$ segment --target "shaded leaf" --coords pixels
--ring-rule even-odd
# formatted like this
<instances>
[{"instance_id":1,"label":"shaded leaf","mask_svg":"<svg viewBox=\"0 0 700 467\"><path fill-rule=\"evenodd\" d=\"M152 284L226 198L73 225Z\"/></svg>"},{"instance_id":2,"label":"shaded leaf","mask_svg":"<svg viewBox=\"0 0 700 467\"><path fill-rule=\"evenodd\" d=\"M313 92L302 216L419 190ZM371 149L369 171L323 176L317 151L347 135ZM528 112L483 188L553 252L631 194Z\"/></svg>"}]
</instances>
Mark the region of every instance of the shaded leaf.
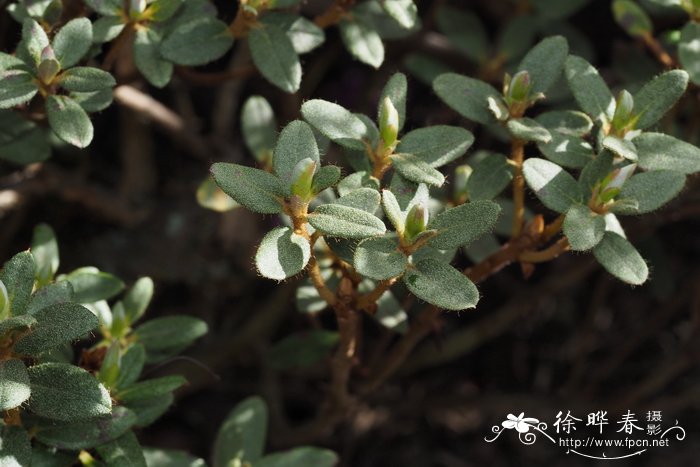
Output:
<instances>
[{"instance_id":1,"label":"shaded leaf","mask_svg":"<svg viewBox=\"0 0 700 467\"><path fill-rule=\"evenodd\" d=\"M282 212L283 208L281 198L285 196L286 191L280 179L269 173L256 169L236 164L226 163L216 163L211 166L211 172L218 186L236 201L252 211L267 214L274 214Z\"/></svg>"},{"instance_id":2,"label":"shaded leaf","mask_svg":"<svg viewBox=\"0 0 700 467\"><path fill-rule=\"evenodd\" d=\"M596 246L602 239L605 232L605 221L604 217L593 212L586 206L575 204L567 211L563 226L563 231L568 240L572 250L577 251L584 251L589 250Z\"/></svg>"},{"instance_id":3,"label":"shaded leaf","mask_svg":"<svg viewBox=\"0 0 700 467\"><path fill-rule=\"evenodd\" d=\"M256 253L255 260L257 270L263 276L270 279L283 280L299 273L305 268L310 258L310 245L307 239L295 233L289 227L279 227L270 231L263 239Z\"/></svg>"},{"instance_id":4,"label":"shaded leaf","mask_svg":"<svg viewBox=\"0 0 700 467\"><path fill-rule=\"evenodd\" d=\"M273 25L262 27L252 28L248 38L251 55L254 63L263 76L275 85L286 92L293 93L298 90L301 82L302 70L298 57L290 40L286 33L278 27Z\"/></svg>"},{"instance_id":5,"label":"shaded leaf","mask_svg":"<svg viewBox=\"0 0 700 467\"><path fill-rule=\"evenodd\" d=\"M461 310L475 307L479 299L479 293L474 284L464 275L449 265L434 259L426 259L417 263L414 268L409 268L403 276L403 280L409 291L421 299L438 307L449 310Z\"/></svg>"},{"instance_id":6,"label":"shaded leaf","mask_svg":"<svg viewBox=\"0 0 700 467\"><path fill-rule=\"evenodd\" d=\"M593 253L598 262L611 274L624 282L634 285L641 285L648 279L648 269L647 264L631 243L621 236L607 230L602 240L593 250Z\"/></svg>"},{"instance_id":7,"label":"shaded leaf","mask_svg":"<svg viewBox=\"0 0 700 467\"><path fill-rule=\"evenodd\" d=\"M576 180L559 166L544 159L532 158L525 161L523 167L523 174L528 186L532 189L543 204L550 209L560 213L565 213L572 204L581 201L581 194Z\"/></svg>"},{"instance_id":8,"label":"shaded leaf","mask_svg":"<svg viewBox=\"0 0 700 467\"><path fill-rule=\"evenodd\" d=\"M408 263L408 258L399 249L398 239L390 237L379 237L377 238L368 238L359 243L355 251L353 265L357 272L366 277L376 280L380 280L389 279L401 275L404 271Z\"/></svg>"}]
</instances>

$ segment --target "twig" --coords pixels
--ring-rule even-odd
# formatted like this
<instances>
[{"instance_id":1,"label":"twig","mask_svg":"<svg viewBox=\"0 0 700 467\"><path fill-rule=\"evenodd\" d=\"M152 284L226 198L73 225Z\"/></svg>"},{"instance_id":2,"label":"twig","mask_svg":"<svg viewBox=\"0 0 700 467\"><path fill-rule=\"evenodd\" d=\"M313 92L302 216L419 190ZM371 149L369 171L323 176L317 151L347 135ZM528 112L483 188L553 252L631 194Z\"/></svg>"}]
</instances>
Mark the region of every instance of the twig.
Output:
<instances>
[{"instance_id":1,"label":"twig","mask_svg":"<svg viewBox=\"0 0 700 467\"><path fill-rule=\"evenodd\" d=\"M334 0L333 4L329 6L326 10L314 18L314 23L319 27L324 29L340 22L347 14L349 9L355 4L355 0Z\"/></svg>"},{"instance_id":2,"label":"twig","mask_svg":"<svg viewBox=\"0 0 700 467\"><path fill-rule=\"evenodd\" d=\"M524 146L524 141L515 138L512 142L511 160L515 167L515 174L513 180L513 200L514 206L512 232L512 239L519 236L523 228L525 207L524 202L525 184L523 174Z\"/></svg>"},{"instance_id":3,"label":"twig","mask_svg":"<svg viewBox=\"0 0 700 467\"><path fill-rule=\"evenodd\" d=\"M647 33L642 36L642 40L645 45L657 59L660 62L667 68L677 68L678 64L674 58L666 52L666 51L656 38L650 33Z\"/></svg>"},{"instance_id":4,"label":"twig","mask_svg":"<svg viewBox=\"0 0 700 467\"><path fill-rule=\"evenodd\" d=\"M521 254L518 259L522 262L531 263L540 263L550 261L570 249L569 243L566 238L562 238L546 249L538 251L527 251Z\"/></svg>"}]
</instances>

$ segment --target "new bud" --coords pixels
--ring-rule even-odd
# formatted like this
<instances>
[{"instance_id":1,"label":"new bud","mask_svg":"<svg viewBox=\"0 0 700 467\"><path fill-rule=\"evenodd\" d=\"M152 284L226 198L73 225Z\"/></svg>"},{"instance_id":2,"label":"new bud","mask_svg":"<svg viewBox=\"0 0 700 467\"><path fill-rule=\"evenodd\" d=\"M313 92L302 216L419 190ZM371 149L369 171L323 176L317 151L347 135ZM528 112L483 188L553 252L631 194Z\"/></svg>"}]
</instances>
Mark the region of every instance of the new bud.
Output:
<instances>
[{"instance_id":1,"label":"new bud","mask_svg":"<svg viewBox=\"0 0 700 467\"><path fill-rule=\"evenodd\" d=\"M429 220L429 213L427 208L421 201L413 206L407 215L405 226L405 236L409 241L425 230Z\"/></svg>"},{"instance_id":2,"label":"new bud","mask_svg":"<svg viewBox=\"0 0 700 467\"><path fill-rule=\"evenodd\" d=\"M60 64L56 59L55 54L51 46L49 45L42 50L40 58L41 60L37 70L38 77L43 83L48 84L52 82L61 69Z\"/></svg>"},{"instance_id":3,"label":"new bud","mask_svg":"<svg viewBox=\"0 0 700 467\"><path fill-rule=\"evenodd\" d=\"M632 95L626 90L622 90L619 94L616 103L616 107L612 122L613 128L617 130L626 130L633 126L635 119L633 112L634 108L634 100Z\"/></svg>"},{"instance_id":4,"label":"new bud","mask_svg":"<svg viewBox=\"0 0 700 467\"><path fill-rule=\"evenodd\" d=\"M512 102L526 102L528 99L533 85L529 73L523 70L517 73L513 76L508 84L507 95L508 100Z\"/></svg>"},{"instance_id":5,"label":"new bud","mask_svg":"<svg viewBox=\"0 0 700 467\"><path fill-rule=\"evenodd\" d=\"M399 114L389 97L385 97L382 103L380 114L380 120L379 124L380 128L380 134L386 148L394 149L397 143L399 123Z\"/></svg>"},{"instance_id":6,"label":"new bud","mask_svg":"<svg viewBox=\"0 0 700 467\"><path fill-rule=\"evenodd\" d=\"M9 296L6 288L1 279L0 282L0 317L6 317L9 313L8 314L9 302Z\"/></svg>"},{"instance_id":7,"label":"new bud","mask_svg":"<svg viewBox=\"0 0 700 467\"><path fill-rule=\"evenodd\" d=\"M129 0L129 13L130 17L134 18L138 17L145 11L146 7L146 0Z\"/></svg>"},{"instance_id":8,"label":"new bud","mask_svg":"<svg viewBox=\"0 0 700 467\"><path fill-rule=\"evenodd\" d=\"M313 177L315 173L317 164L312 158L305 158L297 163L293 170L291 192L305 201L310 200L313 195L312 188Z\"/></svg>"}]
</instances>

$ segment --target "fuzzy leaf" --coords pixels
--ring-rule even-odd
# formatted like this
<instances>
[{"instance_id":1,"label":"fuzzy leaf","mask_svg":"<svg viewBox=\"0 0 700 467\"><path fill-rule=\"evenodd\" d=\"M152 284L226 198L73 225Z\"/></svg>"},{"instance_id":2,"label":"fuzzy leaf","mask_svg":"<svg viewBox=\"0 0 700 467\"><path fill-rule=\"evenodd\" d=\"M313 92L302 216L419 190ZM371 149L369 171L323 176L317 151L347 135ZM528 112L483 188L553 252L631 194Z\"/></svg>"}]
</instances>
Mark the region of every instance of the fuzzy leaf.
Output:
<instances>
[{"instance_id":1,"label":"fuzzy leaf","mask_svg":"<svg viewBox=\"0 0 700 467\"><path fill-rule=\"evenodd\" d=\"M547 144L551 141L552 137L549 131L535 120L528 118L508 119L507 127L511 135L515 138L525 141L530 141Z\"/></svg>"},{"instance_id":2,"label":"fuzzy leaf","mask_svg":"<svg viewBox=\"0 0 700 467\"><path fill-rule=\"evenodd\" d=\"M117 405L110 414L88 420L69 423L58 424L54 422L39 426L37 432L37 439L43 443L64 450L77 450L93 448L119 438L133 426L136 420L136 415L131 410Z\"/></svg>"},{"instance_id":3,"label":"fuzzy leaf","mask_svg":"<svg viewBox=\"0 0 700 467\"><path fill-rule=\"evenodd\" d=\"M403 280L409 291L419 298L438 307L449 310L461 310L475 307L479 299L479 294L475 285L464 275L449 265L434 259L425 259L417 263L414 268L409 268L403 276Z\"/></svg>"},{"instance_id":4,"label":"fuzzy leaf","mask_svg":"<svg viewBox=\"0 0 700 467\"><path fill-rule=\"evenodd\" d=\"M641 285L648 279L648 268L645 261L630 242L621 236L610 231L606 231L604 236L600 243L593 249L593 253L598 262L611 274L624 282L634 285Z\"/></svg>"},{"instance_id":5,"label":"fuzzy leaf","mask_svg":"<svg viewBox=\"0 0 700 467\"><path fill-rule=\"evenodd\" d=\"M385 214L399 234L403 234L404 228L405 216L394 194L389 190L386 189L382 191L382 203Z\"/></svg>"},{"instance_id":6,"label":"fuzzy leaf","mask_svg":"<svg viewBox=\"0 0 700 467\"><path fill-rule=\"evenodd\" d=\"M297 54L304 54L310 52L323 43L325 39L325 35L324 31L312 22L305 18L294 14L283 12L269 12L262 17L261 21L268 25L273 25L285 32Z\"/></svg>"},{"instance_id":7,"label":"fuzzy leaf","mask_svg":"<svg viewBox=\"0 0 700 467\"><path fill-rule=\"evenodd\" d=\"M336 143L348 148L358 150L364 150L365 148L363 141L369 139L369 131L363 121L355 115L346 109L336 104L326 101L318 99L313 99L304 103L301 108L301 112L305 120L313 126L324 135Z\"/></svg>"},{"instance_id":8,"label":"fuzzy leaf","mask_svg":"<svg viewBox=\"0 0 700 467\"><path fill-rule=\"evenodd\" d=\"M52 46L57 59L60 63L63 69L68 69L78 63L87 53L93 43L92 25L89 19L85 18L76 18L65 24L58 32L54 38Z\"/></svg>"},{"instance_id":9,"label":"fuzzy leaf","mask_svg":"<svg viewBox=\"0 0 700 467\"><path fill-rule=\"evenodd\" d=\"M318 207L308 216L309 222L314 228L330 236L345 238L363 238L383 235L386 230L382 221L373 215L362 210L338 204L326 204Z\"/></svg>"},{"instance_id":10,"label":"fuzzy leaf","mask_svg":"<svg viewBox=\"0 0 700 467\"><path fill-rule=\"evenodd\" d=\"M437 95L450 107L466 118L478 123L487 124L494 123L497 121L489 108L488 98L491 98L502 102L501 94L494 88L485 82L454 73L447 73L437 77L433 83L433 88Z\"/></svg>"},{"instance_id":11,"label":"fuzzy leaf","mask_svg":"<svg viewBox=\"0 0 700 467\"><path fill-rule=\"evenodd\" d=\"M115 86L116 82L111 74L105 71L91 67L73 67L62 74L60 78L59 85L68 91L85 92L92 92Z\"/></svg>"},{"instance_id":12,"label":"fuzzy leaf","mask_svg":"<svg viewBox=\"0 0 700 467\"><path fill-rule=\"evenodd\" d=\"M568 240L572 250L577 251L586 251L591 249L597 245L602 239L605 232L605 221L604 217L593 212L586 206L575 204L567 211L563 226L563 231Z\"/></svg>"},{"instance_id":13,"label":"fuzzy leaf","mask_svg":"<svg viewBox=\"0 0 700 467\"><path fill-rule=\"evenodd\" d=\"M667 111L671 109L684 93L687 87L689 77L687 72L680 70L672 70L661 74L642 87L634 96L634 111L639 117L637 122L635 128L640 129L646 129L660 120Z\"/></svg>"},{"instance_id":14,"label":"fuzzy leaf","mask_svg":"<svg viewBox=\"0 0 700 467\"><path fill-rule=\"evenodd\" d=\"M344 20L339 23L340 31L342 40L345 46L352 55L360 61L375 68L379 68L384 60L384 47L381 38L378 33L371 24L363 18L358 17L351 20Z\"/></svg>"},{"instance_id":15,"label":"fuzzy leaf","mask_svg":"<svg viewBox=\"0 0 700 467\"><path fill-rule=\"evenodd\" d=\"M474 135L467 130L460 127L439 125L414 130L403 136L396 149L396 153L408 153L418 157L434 168L442 166L462 156L474 142Z\"/></svg>"},{"instance_id":16,"label":"fuzzy leaf","mask_svg":"<svg viewBox=\"0 0 700 467\"><path fill-rule=\"evenodd\" d=\"M295 120L288 124L282 131L277 142L274 152L272 161L274 170L276 174L287 188L291 187L294 181L293 177L295 168L299 162L307 158L312 159L317 165L320 164L320 159L318 147L311 127L303 121Z\"/></svg>"},{"instance_id":17,"label":"fuzzy leaf","mask_svg":"<svg viewBox=\"0 0 700 467\"><path fill-rule=\"evenodd\" d=\"M700 148L665 134L649 132L645 132L632 140L638 151L638 165L645 170L671 170L687 174L691 174L700 171Z\"/></svg>"},{"instance_id":18,"label":"fuzzy leaf","mask_svg":"<svg viewBox=\"0 0 700 467\"><path fill-rule=\"evenodd\" d=\"M172 76L173 70L173 64L162 57L160 51L162 40L161 35L152 28L141 28L137 29L133 47L134 63L143 76L152 84L157 87L161 88L168 84Z\"/></svg>"},{"instance_id":19,"label":"fuzzy leaf","mask_svg":"<svg viewBox=\"0 0 700 467\"><path fill-rule=\"evenodd\" d=\"M634 175L623 184L619 199L632 199L637 201L638 205L636 210L624 212L630 214L642 214L651 212L661 207L677 196L682 189L685 183L685 175L678 172L667 170L654 171L644 172Z\"/></svg>"},{"instance_id":20,"label":"fuzzy leaf","mask_svg":"<svg viewBox=\"0 0 700 467\"><path fill-rule=\"evenodd\" d=\"M314 447L299 447L286 451L268 455L256 462L255 467L304 467L308 466L321 467L331 467L336 466L339 460L337 455L332 451Z\"/></svg>"},{"instance_id":21,"label":"fuzzy leaf","mask_svg":"<svg viewBox=\"0 0 700 467\"><path fill-rule=\"evenodd\" d=\"M35 273L35 266L33 258L30 252L26 251L17 254L4 264L2 271L0 271L0 280L5 286L7 290L10 311L12 315L16 316L25 313L33 289Z\"/></svg>"},{"instance_id":22,"label":"fuzzy leaf","mask_svg":"<svg viewBox=\"0 0 700 467\"><path fill-rule=\"evenodd\" d=\"M120 9L122 9L124 4L122 0L85 0L85 4L95 11L101 14L106 16L118 14Z\"/></svg>"},{"instance_id":23,"label":"fuzzy leaf","mask_svg":"<svg viewBox=\"0 0 700 467\"><path fill-rule=\"evenodd\" d=\"M173 16L185 2L185 0L153 0L147 8L146 12L151 15L152 21L157 22L161 22L165 21Z\"/></svg>"},{"instance_id":24,"label":"fuzzy leaf","mask_svg":"<svg viewBox=\"0 0 700 467\"><path fill-rule=\"evenodd\" d=\"M20 315L0 320L0 338L4 339L14 333L22 333L29 329L36 324L36 320L32 316L26 315Z\"/></svg>"},{"instance_id":25,"label":"fuzzy leaf","mask_svg":"<svg viewBox=\"0 0 700 467\"><path fill-rule=\"evenodd\" d=\"M289 227L278 227L269 232L263 239L256 253L255 261L258 272L263 276L270 279L283 280L298 274L305 268L310 258L310 244L305 238L295 233Z\"/></svg>"},{"instance_id":26,"label":"fuzzy leaf","mask_svg":"<svg viewBox=\"0 0 700 467\"><path fill-rule=\"evenodd\" d=\"M15 106L23 104L31 100L36 94L38 90L31 75L25 71L17 70L12 70L8 71L0 71L0 109L8 109Z\"/></svg>"},{"instance_id":27,"label":"fuzzy leaf","mask_svg":"<svg viewBox=\"0 0 700 467\"><path fill-rule=\"evenodd\" d=\"M394 167L398 173L408 180L418 183L424 183L435 186L442 186L445 181L445 176L422 159L412 154L404 153L399 153L390 155Z\"/></svg>"},{"instance_id":28,"label":"fuzzy leaf","mask_svg":"<svg viewBox=\"0 0 700 467\"><path fill-rule=\"evenodd\" d=\"M570 55L565 62L565 74L571 90L577 102L583 111L596 120L601 118L607 120L611 119L615 106L615 99L607 85L599 74L595 67L584 59L574 55Z\"/></svg>"},{"instance_id":29,"label":"fuzzy leaf","mask_svg":"<svg viewBox=\"0 0 700 467\"><path fill-rule=\"evenodd\" d=\"M494 201L480 200L463 204L440 213L428 224L428 229L437 230L438 234L428 243L438 249L447 250L468 244L485 233L492 230L500 214L500 208Z\"/></svg>"},{"instance_id":30,"label":"fuzzy leaf","mask_svg":"<svg viewBox=\"0 0 700 467\"><path fill-rule=\"evenodd\" d=\"M211 172L218 186L237 202L254 212L265 214L274 214L282 212L283 208L281 198L285 196L286 191L280 179L273 175L260 170L236 164L226 163L216 163L211 166Z\"/></svg>"},{"instance_id":31,"label":"fuzzy leaf","mask_svg":"<svg viewBox=\"0 0 700 467\"><path fill-rule=\"evenodd\" d=\"M573 203L581 202L581 194L577 183L572 176L557 165L544 159L532 158L525 161L523 167L523 174L528 186L532 189L543 204L550 209L560 213L565 213Z\"/></svg>"},{"instance_id":32,"label":"fuzzy leaf","mask_svg":"<svg viewBox=\"0 0 700 467\"><path fill-rule=\"evenodd\" d=\"M73 421L110 414L112 407L111 401L108 391L88 372L76 366L62 363L46 363L33 366L28 369L32 392L29 404L29 409L40 416L55 420L66 421Z\"/></svg>"},{"instance_id":33,"label":"fuzzy leaf","mask_svg":"<svg viewBox=\"0 0 700 467\"><path fill-rule=\"evenodd\" d=\"M577 136L563 134L553 131L551 133L552 139L548 144L539 143L538 148L546 158L560 166L577 169L582 168L595 157L594 148L584 139Z\"/></svg>"},{"instance_id":34,"label":"fuzzy leaf","mask_svg":"<svg viewBox=\"0 0 700 467\"><path fill-rule=\"evenodd\" d=\"M62 282L51 283L42 287L33 294L26 311L27 314L32 315L45 308L52 305L69 303L73 301L73 289L71 283L66 281L60 281Z\"/></svg>"},{"instance_id":35,"label":"fuzzy leaf","mask_svg":"<svg viewBox=\"0 0 700 467\"><path fill-rule=\"evenodd\" d=\"M222 57L231 47L234 40L230 33L227 24L213 17L203 16L198 20L184 22L165 38L161 47L161 54L168 60L179 65L192 66L203 65Z\"/></svg>"},{"instance_id":36,"label":"fuzzy leaf","mask_svg":"<svg viewBox=\"0 0 700 467\"><path fill-rule=\"evenodd\" d=\"M249 45L252 58L257 68L266 79L284 91L291 93L298 91L301 81L302 71L299 59L289 38L283 30L273 24L262 27L252 28L249 34Z\"/></svg>"},{"instance_id":37,"label":"fuzzy leaf","mask_svg":"<svg viewBox=\"0 0 700 467\"><path fill-rule=\"evenodd\" d=\"M26 54L27 58L31 61L35 68L41 61L41 56L42 52L49 44L49 40L43 28L33 19L28 19L23 23L22 34L21 50L18 50L18 56L23 59L22 55Z\"/></svg>"},{"instance_id":38,"label":"fuzzy leaf","mask_svg":"<svg viewBox=\"0 0 700 467\"><path fill-rule=\"evenodd\" d=\"M585 113L577 111L550 111L538 115L536 119L541 125L548 129L552 133L559 133L563 135L579 136L580 137L587 135L593 127L593 123L590 118Z\"/></svg>"},{"instance_id":39,"label":"fuzzy leaf","mask_svg":"<svg viewBox=\"0 0 700 467\"><path fill-rule=\"evenodd\" d=\"M341 170L339 166L328 165L320 168L314 175L312 182L312 193L318 193L336 184L339 180L341 176Z\"/></svg>"},{"instance_id":40,"label":"fuzzy leaf","mask_svg":"<svg viewBox=\"0 0 700 467\"><path fill-rule=\"evenodd\" d=\"M149 467L206 467L207 465L205 461L200 458L196 458L182 451L157 449L151 448L144 448L143 453Z\"/></svg>"},{"instance_id":41,"label":"fuzzy leaf","mask_svg":"<svg viewBox=\"0 0 700 467\"><path fill-rule=\"evenodd\" d=\"M546 93L561 75L565 61L568 55L569 49L568 44L565 38L561 36L552 36L543 40L528 52L519 65L518 71L527 71L530 76L532 84L531 93Z\"/></svg>"},{"instance_id":42,"label":"fuzzy leaf","mask_svg":"<svg viewBox=\"0 0 700 467\"><path fill-rule=\"evenodd\" d=\"M33 315L37 322L31 333L21 338L15 346L15 351L21 354L35 356L55 348L61 344L80 338L99 326L99 322L96 316L86 308L74 303L60 303L43 308Z\"/></svg>"},{"instance_id":43,"label":"fuzzy leaf","mask_svg":"<svg viewBox=\"0 0 700 467\"><path fill-rule=\"evenodd\" d=\"M114 440L96 447L97 452L105 463L111 467L147 467L146 461L137 438L133 432L126 432L125 434Z\"/></svg>"},{"instance_id":44,"label":"fuzzy leaf","mask_svg":"<svg viewBox=\"0 0 700 467\"><path fill-rule=\"evenodd\" d=\"M173 392L188 382L186 379L179 375L172 375L163 377L146 380L131 385L118 391L114 396L115 399L125 404L151 399Z\"/></svg>"},{"instance_id":45,"label":"fuzzy leaf","mask_svg":"<svg viewBox=\"0 0 700 467\"><path fill-rule=\"evenodd\" d=\"M48 119L51 128L59 138L68 143L79 148L84 148L88 146L92 140L93 136L93 126L88 116L81 106L74 100L66 96L49 95L47 100L46 107Z\"/></svg>"},{"instance_id":46,"label":"fuzzy leaf","mask_svg":"<svg viewBox=\"0 0 700 467\"><path fill-rule=\"evenodd\" d=\"M139 326L132 334L139 343L143 345L147 353L147 362L153 362L180 352L206 333L208 328L205 322L194 317L178 315L154 319Z\"/></svg>"},{"instance_id":47,"label":"fuzzy leaf","mask_svg":"<svg viewBox=\"0 0 700 467\"><path fill-rule=\"evenodd\" d=\"M370 214L374 214L378 209L380 202L380 195L378 191L372 188L363 187L354 190L340 197L335 203L364 211Z\"/></svg>"},{"instance_id":48,"label":"fuzzy leaf","mask_svg":"<svg viewBox=\"0 0 700 467\"><path fill-rule=\"evenodd\" d=\"M264 97L255 95L248 98L243 107L241 115L241 128L246 145L258 161L265 161L271 156L277 140L277 124L273 110L268 102Z\"/></svg>"},{"instance_id":49,"label":"fuzzy leaf","mask_svg":"<svg viewBox=\"0 0 700 467\"><path fill-rule=\"evenodd\" d=\"M474 62L479 63L485 60L490 47L490 41L485 27L479 17L470 11L458 9L448 5L439 5L436 16L437 25L440 31L446 35L452 45L458 50Z\"/></svg>"},{"instance_id":50,"label":"fuzzy leaf","mask_svg":"<svg viewBox=\"0 0 700 467\"><path fill-rule=\"evenodd\" d=\"M58 247L53 229L49 226L45 224L41 224L35 227L30 250L33 257L36 268L36 278L41 285L45 284L51 281L58 269L60 261Z\"/></svg>"},{"instance_id":51,"label":"fuzzy leaf","mask_svg":"<svg viewBox=\"0 0 700 467\"><path fill-rule=\"evenodd\" d=\"M371 279L379 280L389 279L401 275L407 267L408 260L404 253L399 250L398 239L390 237L379 237L366 239L359 243L355 251L353 264L358 273Z\"/></svg>"},{"instance_id":52,"label":"fuzzy leaf","mask_svg":"<svg viewBox=\"0 0 700 467\"><path fill-rule=\"evenodd\" d=\"M632 141L609 135L603 139L602 146L618 156L631 161L637 161L638 157L636 148Z\"/></svg>"},{"instance_id":53,"label":"fuzzy leaf","mask_svg":"<svg viewBox=\"0 0 700 467\"><path fill-rule=\"evenodd\" d=\"M236 463L256 463L263 455L267 430L268 418L267 406L262 398L256 396L248 398L241 402L229 413L219 429L216 438L213 451L213 467L227 467Z\"/></svg>"},{"instance_id":54,"label":"fuzzy leaf","mask_svg":"<svg viewBox=\"0 0 700 467\"><path fill-rule=\"evenodd\" d=\"M79 303L91 303L112 298L124 289L124 284L120 279L113 275L90 267L84 267L76 270L67 275L65 279L70 282L73 287L74 295L74 300Z\"/></svg>"},{"instance_id":55,"label":"fuzzy leaf","mask_svg":"<svg viewBox=\"0 0 700 467\"><path fill-rule=\"evenodd\" d=\"M29 398L31 393L29 377L25 365L21 360L15 359L0 361L0 411L4 411L12 409L19 406Z\"/></svg>"},{"instance_id":56,"label":"fuzzy leaf","mask_svg":"<svg viewBox=\"0 0 700 467\"><path fill-rule=\"evenodd\" d=\"M123 30L125 26L122 18L118 16L104 16L97 19L93 24L93 42L96 44L101 44L115 40Z\"/></svg>"},{"instance_id":57,"label":"fuzzy leaf","mask_svg":"<svg viewBox=\"0 0 700 467\"><path fill-rule=\"evenodd\" d=\"M417 8L413 0L393 0L395 1L382 2L382 6L388 15L394 19L402 28L410 29L414 27L418 20L418 13Z\"/></svg>"},{"instance_id":58,"label":"fuzzy leaf","mask_svg":"<svg viewBox=\"0 0 700 467\"><path fill-rule=\"evenodd\" d=\"M495 153L490 153L473 166L473 171L469 177L466 185L469 199L474 200L491 200L501 193L510 183L513 177L513 167L508 163L508 159L503 155Z\"/></svg>"},{"instance_id":59,"label":"fuzzy leaf","mask_svg":"<svg viewBox=\"0 0 700 467\"><path fill-rule=\"evenodd\" d=\"M29 436L23 428L15 426L4 425L0 427L0 464L4 467L23 467L32 465L32 455L31 444Z\"/></svg>"}]
</instances>

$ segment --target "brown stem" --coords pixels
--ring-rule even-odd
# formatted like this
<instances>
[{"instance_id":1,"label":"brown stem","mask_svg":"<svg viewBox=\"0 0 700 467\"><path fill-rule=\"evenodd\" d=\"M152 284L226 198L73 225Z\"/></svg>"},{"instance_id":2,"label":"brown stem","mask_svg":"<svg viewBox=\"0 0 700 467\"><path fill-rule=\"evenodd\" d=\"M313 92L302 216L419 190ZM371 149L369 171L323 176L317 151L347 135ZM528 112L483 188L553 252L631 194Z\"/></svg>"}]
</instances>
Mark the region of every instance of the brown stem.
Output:
<instances>
[{"instance_id":1,"label":"brown stem","mask_svg":"<svg viewBox=\"0 0 700 467\"><path fill-rule=\"evenodd\" d=\"M316 258L313 254L308 262L308 274L319 294L330 306L335 306L336 302L336 296L327 286L321 274L321 271Z\"/></svg>"},{"instance_id":2,"label":"brown stem","mask_svg":"<svg viewBox=\"0 0 700 467\"><path fill-rule=\"evenodd\" d=\"M666 51L656 38L650 33L647 33L642 36L642 40L645 45L657 59L660 62L667 68L677 68L678 64L674 58L666 52Z\"/></svg>"},{"instance_id":3,"label":"brown stem","mask_svg":"<svg viewBox=\"0 0 700 467\"><path fill-rule=\"evenodd\" d=\"M557 242L545 249L540 251L527 251L521 254L518 259L523 262L530 263L540 263L549 261L556 258L561 254L569 250L570 247L567 238L560 238Z\"/></svg>"},{"instance_id":4,"label":"brown stem","mask_svg":"<svg viewBox=\"0 0 700 467\"><path fill-rule=\"evenodd\" d=\"M525 185L522 168L524 157L524 141L516 139L512 141L511 159L515 167L515 175L513 181L513 199L514 207L512 231L512 238L518 237L521 233L524 221L524 214L525 210L524 201Z\"/></svg>"},{"instance_id":5,"label":"brown stem","mask_svg":"<svg viewBox=\"0 0 700 467\"><path fill-rule=\"evenodd\" d=\"M113 42L111 47L104 60L103 59L102 69L109 72L113 67L127 45L132 43L133 35L135 30L133 23L127 23L118 36Z\"/></svg>"},{"instance_id":6,"label":"brown stem","mask_svg":"<svg viewBox=\"0 0 700 467\"><path fill-rule=\"evenodd\" d=\"M399 277L381 281L379 281L373 290L357 298L356 302L358 310L367 310L369 313L374 314L377 308L376 303L379 299L398 279Z\"/></svg>"},{"instance_id":7,"label":"brown stem","mask_svg":"<svg viewBox=\"0 0 700 467\"><path fill-rule=\"evenodd\" d=\"M334 2L323 12L314 18L314 23L321 28L325 29L340 22L347 14L349 10L354 4L356 0L334 0Z\"/></svg>"},{"instance_id":8,"label":"brown stem","mask_svg":"<svg viewBox=\"0 0 700 467\"><path fill-rule=\"evenodd\" d=\"M355 363L355 357L357 345L359 315L350 305L355 291L354 286L348 278L342 278L338 291L338 298L334 306L340 336L339 345L333 358L331 373L330 405L340 411L346 409L351 398L349 391L349 384L350 374Z\"/></svg>"},{"instance_id":9,"label":"brown stem","mask_svg":"<svg viewBox=\"0 0 700 467\"><path fill-rule=\"evenodd\" d=\"M237 13L233 21L229 27L229 31L234 38L242 38L247 37L249 30L257 23L257 15L252 11L243 7L243 2L240 2Z\"/></svg>"}]
</instances>

